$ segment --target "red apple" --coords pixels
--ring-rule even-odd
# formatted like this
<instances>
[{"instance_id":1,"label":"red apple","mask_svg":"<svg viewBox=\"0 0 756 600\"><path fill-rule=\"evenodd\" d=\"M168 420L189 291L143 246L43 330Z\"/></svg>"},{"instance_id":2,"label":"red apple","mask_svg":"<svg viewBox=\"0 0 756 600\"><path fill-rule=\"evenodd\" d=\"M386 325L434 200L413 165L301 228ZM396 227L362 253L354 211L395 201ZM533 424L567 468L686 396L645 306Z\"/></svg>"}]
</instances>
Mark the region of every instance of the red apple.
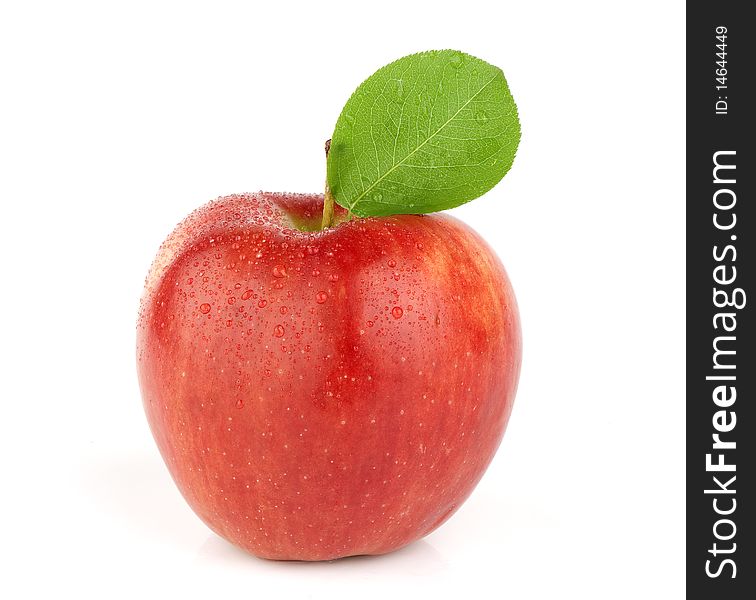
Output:
<instances>
[{"instance_id":1,"label":"red apple","mask_svg":"<svg viewBox=\"0 0 756 600\"><path fill-rule=\"evenodd\" d=\"M513 404L521 362L521 338L515 297L502 265L482 239L460 221L442 214L353 219L319 232L323 196L259 193L221 198L192 213L163 244L148 276L138 324L138 371L147 419L170 473L191 507L213 531L256 556L274 559L325 560L351 555L388 553L426 535L448 519L473 490L499 446Z\"/></svg>"}]
</instances>

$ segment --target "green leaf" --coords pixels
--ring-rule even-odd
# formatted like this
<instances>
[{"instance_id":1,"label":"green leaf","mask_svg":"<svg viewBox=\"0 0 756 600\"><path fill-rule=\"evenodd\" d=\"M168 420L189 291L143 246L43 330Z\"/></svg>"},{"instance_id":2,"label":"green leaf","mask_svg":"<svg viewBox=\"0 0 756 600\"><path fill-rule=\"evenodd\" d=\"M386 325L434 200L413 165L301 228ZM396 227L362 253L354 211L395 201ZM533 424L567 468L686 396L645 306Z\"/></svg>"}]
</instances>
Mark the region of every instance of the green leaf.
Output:
<instances>
[{"instance_id":1,"label":"green leaf","mask_svg":"<svg viewBox=\"0 0 756 600\"><path fill-rule=\"evenodd\" d=\"M405 213L428 213L457 206L480 196L496 185L511 167L520 138L520 127L516 106L500 69L472 56L451 50L425 52L404 57L380 69L361 84L346 104L336 124L327 161L327 180L336 202L359 216L375 216Z\"/></svg>"}]
</instances>

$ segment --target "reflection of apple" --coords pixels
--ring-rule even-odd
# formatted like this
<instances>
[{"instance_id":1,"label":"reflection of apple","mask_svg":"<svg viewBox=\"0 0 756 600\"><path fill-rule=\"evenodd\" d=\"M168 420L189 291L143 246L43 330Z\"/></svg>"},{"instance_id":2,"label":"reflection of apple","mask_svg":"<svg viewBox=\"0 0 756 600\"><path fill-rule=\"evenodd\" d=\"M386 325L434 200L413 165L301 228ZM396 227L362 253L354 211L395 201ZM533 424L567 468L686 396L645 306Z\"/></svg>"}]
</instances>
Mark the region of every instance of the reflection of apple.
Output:
<instances>
[{"instance_id":1,"label":"reflection of apple","mask_svg":"<svg viewBox=\"0 0 756 600\"><path fill-rule=\"evenodd\" d=\"M499 260L475 233L456 219L438 214L355 219L319 232L323 196L258 194L222 198L192 213L164 243L148 277L138 327L138 369L146 414L160 450L177 485L193 509L218 534L254 554L265 558L314 560L389 552L425 535L445 521L471 493L500 443L513 403L520 365L521 341L515 297Z\"/></svg>"}]
</instances>

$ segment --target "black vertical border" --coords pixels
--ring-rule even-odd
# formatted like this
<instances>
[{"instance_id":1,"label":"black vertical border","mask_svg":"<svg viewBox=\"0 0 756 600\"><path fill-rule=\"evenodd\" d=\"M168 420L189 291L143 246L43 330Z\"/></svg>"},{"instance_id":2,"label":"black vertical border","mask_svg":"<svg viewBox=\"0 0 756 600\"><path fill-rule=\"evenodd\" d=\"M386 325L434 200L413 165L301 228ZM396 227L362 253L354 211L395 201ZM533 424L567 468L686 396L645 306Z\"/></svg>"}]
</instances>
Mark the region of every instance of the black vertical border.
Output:
<instances>
[{"instance_id":1,"label":"black vertical border","mask_svg":"<svg viewBox=\"0 0 756 600\"><path fill-rule=\"evenodd\" d=\"M756 201L753 182L756 175L753 146L756 142L753 119L756 103L754 97L756 22L745 15L749 2L687 2L686 23L686 331L687 496L686 577L688 598L756 599L756 537L753 530L754 496L754 459L756 455L755 386L756 371L753 308L756 303L754 248L755 219L753 206ZM728 409L736 412L736 429L720 438L736 441L737 448L726 452L726 461L736 463L736 472L706 472L706 454L713 454L716 463L718 450L712 450L715 412L723 409L712 402L713 389L722 383L707 381L706 376L726 373L713 370L713 339L728 332L714 329L714 314L724 310L733 310L737 318L736 340L730 346L736 350L736 369L725 374L736 374L737 401ZM736 183L729 186L736 194L737 225L725 233L714 226L713 194L722 186L713 184L713 154L721 150L735 151ZM716 27L727 26L727 91L716 90ZM743 288L748 299L743 309L717 309L713 301L714 288ZM738 279L731 286L720 286L714 281L713 270L719 264L735 265ZM717 540L714 533L716 521L730 517L738 529L730 541ZM713 476L725 482L735 474L734 494L708 494L704 491L717 488ZM716 262L713 253L714 245L721 250L729 243L738 251L735 261ZM724 558L732 558L738 568L734 579L732 567L724 567L718 578L706 574L706 561L710 559L710 571L715 572ZM717 515L712 504L715 498L720 498L719 508L729 509L733 496L738 502L732 515ZM716 114L716 102L721 95L727 98L727 115ZM714 542L721 549L737 545L733 554L711 554ZM720 525L720 533L727 535L728 524Z\"/></svg>"}]
</instances>

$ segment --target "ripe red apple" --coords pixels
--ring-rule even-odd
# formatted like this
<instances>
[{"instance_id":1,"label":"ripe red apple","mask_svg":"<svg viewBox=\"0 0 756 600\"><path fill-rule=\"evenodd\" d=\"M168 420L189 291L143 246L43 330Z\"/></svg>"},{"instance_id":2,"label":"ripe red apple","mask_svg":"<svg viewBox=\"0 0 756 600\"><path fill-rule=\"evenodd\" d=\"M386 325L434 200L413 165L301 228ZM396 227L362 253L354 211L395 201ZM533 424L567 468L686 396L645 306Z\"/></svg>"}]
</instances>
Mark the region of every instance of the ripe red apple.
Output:
<instances>
[{"instance_id":1,"label":"ripe red apple","mask_svg":"<svg viewBox=\"0 0 756 600\"><path fill-rule=\"evenodd\" d=\"M324 196L261 193L223 197L192 213L163 244L148 276L138 324L138 369L145 410L157 444L178 487L194 511L219 535L257 556L274 559L320 560L393 551L427 534L449 518L474 489L500 444L513 403L521 361L521 338L515 297L502 265L482 239L460 221L442 214L353 219L318 232Z\"/></svg>"}]
</instances>

